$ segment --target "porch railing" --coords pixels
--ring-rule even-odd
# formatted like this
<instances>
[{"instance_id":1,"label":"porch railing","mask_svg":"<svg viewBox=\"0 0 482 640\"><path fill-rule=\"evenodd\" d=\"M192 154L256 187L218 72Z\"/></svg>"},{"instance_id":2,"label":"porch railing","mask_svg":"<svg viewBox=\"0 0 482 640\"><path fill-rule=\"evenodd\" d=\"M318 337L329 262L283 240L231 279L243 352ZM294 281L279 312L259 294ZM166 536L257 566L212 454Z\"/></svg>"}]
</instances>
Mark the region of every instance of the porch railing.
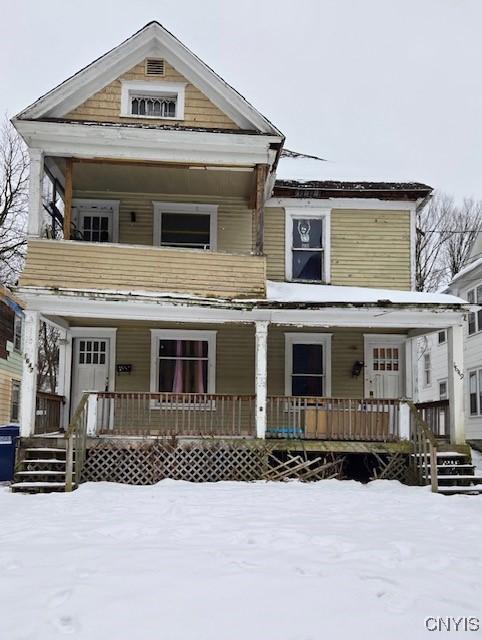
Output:
<instances>
[{"instance_id":1,"label":"porch railing","mask_svg":"<svg viewBox=\"0 0 482 640\"><path fill-rule=\"evenodd\" d=\"M437 401L418 403L415 406L421 414L422 419L426 422L427 426L432 434L437 438L450 439L450 420L449 399Z\"/></svg>"},{"instance_id":2,"label":"porch railing","mask_svg":"<svg viewBox=\"0 0 482 640\"><path fill-rule=\"evenodd\" d=\"M55 394L37 391L36 398L36 410L34 434L41 434L58 432L61 425L61 415L62 407L65 401L65 397Z\"/></svg>"},{"instance_id":3,"label":"porch railing","mask_svg":"<svg viewBox=\"0 0 482 640\"><path fill-rule=\"evenodd\" d=\"M82 472L86 456L87 433L89 420L89 399L92 395L86 392L82 396L80 401L73 415L65 434L66 444L66 471L65 475L66 481L65 491L72 491L74 484L80 484L82 477Z\"/></svg>"},{"instance_id":4,"label":"porch railing","mask_svg":"<svg viewBox=\"0 0 482 640\"><path fill-rule=\"evenodd\" d=\"M338 440L392 441L400 438L400 401L396 399L353 399L288 396L272 396L268 398L267 415L267 438L292 438Z\"/></svg>"},{"instance_id":5,"label":"porch railing","mask_svg":"<svg viewBox=\"0 0 482 640\"><path fill-rule=\"evenodd\" d=\"M107 435L201 436L252 437L255 433L255 395L198 394L152 393L143 392L133 393L112 392L96 393L95 420L97 435Z\"/></svg>"},{"instance_id":6,"label":"porch railing","mask_svg":"<svg viewBox=\"0 0 482 640\"><path fill-rule=\"evenodd\" d=\"M437 455L437 440L416 405L409 401L407 401L410 411L410 440L411 444L410 467L413 476L413 480L416 484L423 485L431 485L432 492L438 492Z\"/></svg>"}]
</instances>

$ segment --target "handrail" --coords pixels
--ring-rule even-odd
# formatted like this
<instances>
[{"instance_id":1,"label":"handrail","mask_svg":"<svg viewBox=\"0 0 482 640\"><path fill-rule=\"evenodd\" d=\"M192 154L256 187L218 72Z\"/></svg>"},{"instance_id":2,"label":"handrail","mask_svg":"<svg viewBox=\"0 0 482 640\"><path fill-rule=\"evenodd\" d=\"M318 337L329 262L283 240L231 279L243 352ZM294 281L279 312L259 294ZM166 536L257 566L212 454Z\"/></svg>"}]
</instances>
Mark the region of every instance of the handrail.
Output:
<instances>
[{"instance_id":1,"label":"handrail","mask_svg":"<svg viewBox=\"0 0 482 640\"><path fill-rule=\"evenodd\" d=\"M438 492L437 461L437 450L438 444L434 435L422 417L415 404L410 400L405 401L410 409L411 416L413 420L410 437L412 448L412 468L420 485L424 485L429 484L428 479L430 481L432 492Z\"/></svg>"},{"instance_id":2,"label":"handrail","mask_svg":"<svg viewBox=\"0 0 482 640\"><path fill-rule=\"evenodd\" d=\"M69 424L68 428L65 434L66 444L66 462L65 485L65 491L69 492L73 490L73 477L75 472L75 482L79 485L81 478L81 474L85 460L86 450L87 424L87 404L90 393L84 392Z\"/></svg>"}]
</instances>

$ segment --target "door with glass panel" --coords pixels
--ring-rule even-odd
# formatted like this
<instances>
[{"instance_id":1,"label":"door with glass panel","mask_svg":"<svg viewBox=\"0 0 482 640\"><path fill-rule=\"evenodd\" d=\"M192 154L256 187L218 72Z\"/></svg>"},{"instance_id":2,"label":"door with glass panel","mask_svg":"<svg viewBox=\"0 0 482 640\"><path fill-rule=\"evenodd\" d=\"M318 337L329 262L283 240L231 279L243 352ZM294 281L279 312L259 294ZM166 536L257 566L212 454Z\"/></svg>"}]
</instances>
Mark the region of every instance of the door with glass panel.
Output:
<instances>
[{"instance_id":1,"label":"door with glass panel","mask_svg":"<svg viewBox=\"0 0 482 640\"><path fill-rule=\"evenodd\" d=\"M403 393L403 369L404 337L394 337L389 336L366 340L365 345L365 393L366 397L380 398L385 399L394 399L402 397Z\"/></svg>"}]
</instances>

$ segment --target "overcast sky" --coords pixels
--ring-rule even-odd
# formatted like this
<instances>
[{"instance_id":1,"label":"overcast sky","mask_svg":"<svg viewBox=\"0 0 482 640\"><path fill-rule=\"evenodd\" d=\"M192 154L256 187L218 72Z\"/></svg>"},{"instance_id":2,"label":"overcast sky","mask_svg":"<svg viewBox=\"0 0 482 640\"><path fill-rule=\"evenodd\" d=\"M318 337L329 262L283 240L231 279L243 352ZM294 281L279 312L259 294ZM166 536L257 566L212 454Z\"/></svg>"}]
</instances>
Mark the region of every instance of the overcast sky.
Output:
<instances>
[{"instance_id":1,"label":"overcast sky","mask_svg":"<svg viewBox=\"0 0 482 640\"><path fill-rule=\"evenodd\" d=\"M423 181L459 197L472 196L482 199L482 0L275 0L0 0L0 111L13 115L51 88L155 18L163 24L251 102L287 135L286 147L355 166L367 166L382 174Z\"/></svg>"}]
</instances>

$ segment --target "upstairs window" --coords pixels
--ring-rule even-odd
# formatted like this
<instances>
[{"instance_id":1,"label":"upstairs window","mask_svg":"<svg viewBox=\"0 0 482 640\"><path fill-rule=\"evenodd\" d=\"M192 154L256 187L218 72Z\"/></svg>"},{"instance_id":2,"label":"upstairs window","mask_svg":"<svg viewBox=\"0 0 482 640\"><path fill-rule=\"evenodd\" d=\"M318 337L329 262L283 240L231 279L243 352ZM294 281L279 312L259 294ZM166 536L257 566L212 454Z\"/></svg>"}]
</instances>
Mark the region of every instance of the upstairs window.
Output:
<instances>
[{"instance_id":1,"label":"upstairs window","mask_svg":"<svg viewBox=\"0 0 482 640\"><path fill-rule=\"evenodd\" d=\"M11 422L15 423L19 423L20 403L20 399L21 385L19 381L13 380L12 379L11 388L10 418Z\"/></svg>"},{"instance_id":2,"label":"upstairs window","mask_svg":"<svg viewBox=\"0 0 482 640\"><path fill-rule=\"evenodd\" d=\"M206 205L154 202L154 245L159 246L197 249L210 250L216 250L217 222L217 205Z\"/></svg>"},{"instance_id":3,"label":"upstairs window","mask_svg":"<svg viewBox=\"0 0 482 640\"><path fill-rule=\"evenodd\" d=\"M447 338L446 331L444 330L438 332L438 344L443 344L445 343Z\"/></svg>"},{"instance_id":4,"label":"upstairs window","mask_svg":"<svg viewBox=\"0 0 482 640\"><path fill-rule=\"evenodd\" d=\"M121 116L135 117L159 119L169 119L180 120L184 119L184 106L185 84L175 83L132 81L122 83L121 100Z\"/></svg>"},{"instance_id":5,"label":"upstairs window","mask_svg":"<svg viewBox=\"0 0 482 640\"><path fill-rule=\"evenodd\" d=\"M472 312L468 314L468 334L471 335L476 333L482 330L482 309L477 312ZM467 291L466 297L468 302L472 304L477 304L482 306L482 284Z\"/></svg>"},{"instance_id":6,"label":"upstairs window","mask_svg":"<svg viewBox=\"0 0 482 640\"><path fill-rule=\"evenodd\" d=\"M482 415L482 369L477 370L469 373L469 405L470 415L473 416Z\"/></svg>"},{"instance_id":7,"label":"upstairs window","mask_svg":"<svg viewBox=\"0 0 482 640\"><path fill-rule=\"evenodd\" d=\"M426 353L425 355L424 353L424 375L423 373L424 386L426 387L431 385L431 358L430 353Z\"/></svg>"},{"instance_id":8,"label":"upstairs window","mask_svg":"<svg viewBox=\"0 0 482 640\"><path fill-rule=\"evenodd\" d=\"M329 282L329 236L330 232L329 221L329 211L323 210L298 210L292 209L287 211L286 226L286 276L289 281L312 283L324 283Z\"/></svg>"},{"instance_id":9,"label":"upstairs window","mask_svg":"<svg viewBox=\"0 0 482 640\"><path fill-rule=\"evenodd\" d=\"M448 398L447 380L443 380L439 382L439 398L440 400L444 400Z\"/></svg>"}]
</instances>

